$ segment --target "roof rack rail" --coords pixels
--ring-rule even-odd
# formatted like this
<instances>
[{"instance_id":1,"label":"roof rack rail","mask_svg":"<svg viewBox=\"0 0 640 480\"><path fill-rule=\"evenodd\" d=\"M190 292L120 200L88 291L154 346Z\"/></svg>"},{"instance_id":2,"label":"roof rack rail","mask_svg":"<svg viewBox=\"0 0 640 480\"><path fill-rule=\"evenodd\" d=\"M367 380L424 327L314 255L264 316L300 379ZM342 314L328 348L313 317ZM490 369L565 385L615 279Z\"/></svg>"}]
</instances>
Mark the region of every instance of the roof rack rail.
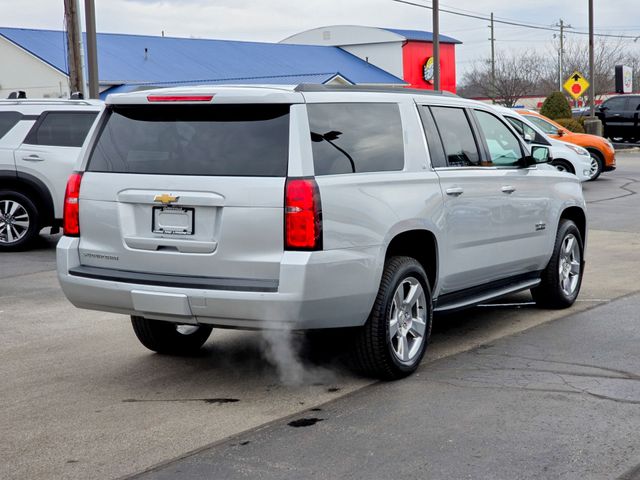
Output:
<instances>
[{"instance_id":1,"label":"roof rack rail","mask_svg":"<svg viewBox=\"0 0 640 480\"><path fill-rule=\"evenodd\" d=\"M26 99L27 97L26 92L21 90L17 91L12 91L7 98L10 99Z\"/></svg>"},{"instance_id":2,"label":"roof rack rail","mask_svg":"<svg viewBox=\"0 0 640 480\"><path fill-rule=\"evenodd\" d=\"M0 104L5 105L72 105L93 106L98 102L94 102L85 100L61 99L0 99Z\"/></svg>"},{"instance_id":3,"label":"roof rack rail","mask_svg":"<svg viewBox=\"0 0 640 480\"><path fill-rule=\"evenodd\" d=\"M420 95L437 95L459 97L455 94L447 91L438 90L438 91L422 89L410 88L402 86L378 86L356 85L332 85L310 84L303 83L296 86L294 90L297 92L327 92L331 91L342 92L362 92L385 93L394 93Z\"/></svg>"}]
</instances>

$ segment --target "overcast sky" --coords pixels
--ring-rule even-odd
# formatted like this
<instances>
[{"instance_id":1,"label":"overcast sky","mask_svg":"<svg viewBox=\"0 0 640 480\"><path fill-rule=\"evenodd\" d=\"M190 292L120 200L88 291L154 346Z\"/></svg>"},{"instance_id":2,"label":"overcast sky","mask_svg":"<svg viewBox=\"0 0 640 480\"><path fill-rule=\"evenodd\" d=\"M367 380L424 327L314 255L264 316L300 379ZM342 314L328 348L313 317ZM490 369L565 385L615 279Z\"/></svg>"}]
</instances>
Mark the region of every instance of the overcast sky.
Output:
<instances>
[{"instance_id":1,"label":"overcast sky","mask_svg":"<svg viewBox=\"0 0 640 480\"><path fill-rule=\"evenodd\" d=\"M95 0L97 15L97 30L103 32L160 35L163 29L168 36L208 38L275 42L295 33L314 27L338 24L351 24L431 30L431 11L386 0L112 0ZM528 23L550 26L561 18L578 30L586 31L588 26L587 0L449 0L440 7L486 16L493 11L496 17ZM63 0L0 0L0 26L12 27L63 29ZM488 56L490 49L487 21L441 13L441 33L456 37L464 43L457 49L458 69L460 73L476 59ZM640 0L595 0L595 26L597 32L640 36ZM553 32L528 29L495 24L496 47L499 51L532 49L552 52ZM628 49L640 50L640 39L636 43L632 39L624 41ZM430 0L411 0L417 3L431 4ZM569 35L569 39L574 38L587 39L583 36Z\"/></svg>"}]
</instances>

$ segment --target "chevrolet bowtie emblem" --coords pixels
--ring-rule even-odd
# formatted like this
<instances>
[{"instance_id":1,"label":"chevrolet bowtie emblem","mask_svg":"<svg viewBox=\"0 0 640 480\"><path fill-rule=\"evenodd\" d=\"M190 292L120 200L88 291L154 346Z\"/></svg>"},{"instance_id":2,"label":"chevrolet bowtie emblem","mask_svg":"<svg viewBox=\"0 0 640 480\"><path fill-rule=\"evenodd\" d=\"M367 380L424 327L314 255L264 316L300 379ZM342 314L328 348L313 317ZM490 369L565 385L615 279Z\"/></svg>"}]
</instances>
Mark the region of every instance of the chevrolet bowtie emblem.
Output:
<instances>
[{"instance_id":1,"label":"chevrolet bowtie emblem","mask_svg":"<svg viewBox=\"0 0 640 480\"><path fill-rule=\"evenodd\" d=\"M159 202L165 204L169 204L173 202L176 202L179 198L179 196L175 196L168 194L164 193L166 194L156 195L155 194L154 201L155 202Z\"/></svg>"}]
</instances>

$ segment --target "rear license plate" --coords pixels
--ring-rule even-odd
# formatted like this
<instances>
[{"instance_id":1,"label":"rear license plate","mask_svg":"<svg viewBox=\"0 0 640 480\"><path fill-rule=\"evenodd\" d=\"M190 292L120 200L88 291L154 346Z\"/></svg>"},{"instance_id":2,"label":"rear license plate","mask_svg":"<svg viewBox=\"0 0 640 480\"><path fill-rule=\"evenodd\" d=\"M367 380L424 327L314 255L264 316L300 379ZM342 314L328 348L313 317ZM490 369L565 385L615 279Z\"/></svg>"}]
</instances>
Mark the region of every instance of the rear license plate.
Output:
<instances>
[{"instance_id":1,"label":"rear license plate","mask_svg":"<svg viewBox=\"0 0 640 480\"><path fill-rule=\"evenodd\" d=\"M169 207L153 207L152 226L152 232L160 234L185 235L192 235L194 232L194 219L195 213L193 208Z\"/></svg>"}]
</instances>

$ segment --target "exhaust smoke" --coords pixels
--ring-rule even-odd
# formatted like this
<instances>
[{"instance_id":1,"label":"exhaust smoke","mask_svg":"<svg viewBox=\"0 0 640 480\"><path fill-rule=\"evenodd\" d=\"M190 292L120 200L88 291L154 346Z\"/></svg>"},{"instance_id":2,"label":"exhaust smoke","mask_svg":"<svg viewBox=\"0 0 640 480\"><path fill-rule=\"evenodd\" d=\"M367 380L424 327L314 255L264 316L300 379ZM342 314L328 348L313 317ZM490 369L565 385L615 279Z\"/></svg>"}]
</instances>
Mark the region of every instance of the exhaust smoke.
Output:
<instances>
[{"instance_id":1,"label":"exhaust smoke","mask_svg":"<svg viewBox=\"0 0 640 480\"><path fill-rule=\"evenodd\" d=\"M288 329L278 329L276 330L262 330L262 348L265 358L276 368L280 382L288 386L298 386L307 384L330 383L336 378L336 374L328 369L305 363L301 355L305 342L304 335L295 333Z\"/></svg>"}]
</instances>

